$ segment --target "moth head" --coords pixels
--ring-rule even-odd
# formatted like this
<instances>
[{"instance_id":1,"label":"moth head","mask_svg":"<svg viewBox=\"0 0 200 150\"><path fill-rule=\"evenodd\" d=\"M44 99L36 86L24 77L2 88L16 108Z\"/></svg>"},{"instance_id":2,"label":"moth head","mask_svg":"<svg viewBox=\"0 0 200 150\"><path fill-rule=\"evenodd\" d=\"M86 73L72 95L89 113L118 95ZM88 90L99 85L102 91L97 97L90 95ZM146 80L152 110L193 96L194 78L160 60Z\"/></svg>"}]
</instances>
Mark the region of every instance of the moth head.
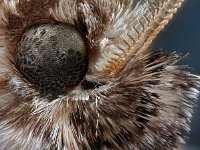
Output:
<instances>
[{"instance_id":1,"label":"moth head","mask_svg":"<svg viewBox=\"0 0 200 150\"><path fill-rule=\"evenodd\" d=\"M9 84L13 90L18 91L18 95L23 95L24 98L38 95L42 97L46 95L49 99L51 96L55 98L61 95L67 95L77 89L79 91L92 89L97 86L106 84L112 81L119 73L124 64L120 64L118 68L116 68L116 62L124 62L118 58L125 54L116 54L119 56L112 62L110 62L110 55L114 45L117 42L116 37L120 38L120 34L125 32L131 19L138 16L138 10L140 9L135 10L136 14L133 13L129 14L131 10L132 4L127 1L106 2L102 1L81 2L63 1L52 1L46 0L41 2L39 1L29 1L24 0L20 1L5 1L1 3L2 12L1 25L1 47L3 47L5 57L3 60L12 68L6 72L10 74ZM43 9L39 8L41 4L45 7ZM107 59L105 53L109 53ZM128 17L124 16L129 13ZM120 16L122 20L118 20Z\"/></svg>"},{"instance_id":2,"label":"moth head","mask_svg":"<svg viewBox=\"0 0 200 150\"><path fill-rule=\"evenodd\" d=\"M183 2L179 0L150 0L146 1L118 0L91 0L87 1L83 0L5 0L0 2L1 14L0 27L0 130L0 145L4 148L9 147L27 149L171 149L180 145L189 131L188 125L190 121L194 100L198 96L199 77L187 72L185 67L174 64L184 56L175 53L169 54L162 51L151 51L149 47L153 40L169 21Z\"/></svg>"}]
</instances>

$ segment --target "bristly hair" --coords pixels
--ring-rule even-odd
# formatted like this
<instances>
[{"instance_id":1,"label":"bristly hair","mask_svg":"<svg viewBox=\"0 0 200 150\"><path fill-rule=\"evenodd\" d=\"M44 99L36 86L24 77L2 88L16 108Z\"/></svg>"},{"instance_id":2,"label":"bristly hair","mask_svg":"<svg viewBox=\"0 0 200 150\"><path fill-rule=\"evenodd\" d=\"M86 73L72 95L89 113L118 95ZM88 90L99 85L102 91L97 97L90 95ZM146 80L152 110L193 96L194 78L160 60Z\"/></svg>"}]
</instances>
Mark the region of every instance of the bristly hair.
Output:
<instances>
[{"instance_id":1,"label":"bristly hair","mask_svg":"<svg viewBox=\"0 0 200 150\"><path fill-rule=\"evenodd\" d=\"M104 150L108 149L121 150L157 150L161 149L166 150L177 148L182 144L189 133L190 129L189 125L197 97L199 93L198 88L200 85L200 77L192 74L188 70L187 66L179 66L175 63L185 56L174 53L169 54L163 51L150 51L148 47L156 36L164 27L176 12L183 2L183 0L133 0L74 0L0 0L0 91L0 149L4 150L24 149L39 150L43 149L48 150L54 149L73 150ZM87 43L89 54L89 68L83 83L76 88L51 100L43 96L34 84L30 83L17 69L15 60L16 48L19 40L25 31L35 24L41 24L44 23L57 23L68 24L76 27L83 35Z\"/></svg>"}]
</instances>

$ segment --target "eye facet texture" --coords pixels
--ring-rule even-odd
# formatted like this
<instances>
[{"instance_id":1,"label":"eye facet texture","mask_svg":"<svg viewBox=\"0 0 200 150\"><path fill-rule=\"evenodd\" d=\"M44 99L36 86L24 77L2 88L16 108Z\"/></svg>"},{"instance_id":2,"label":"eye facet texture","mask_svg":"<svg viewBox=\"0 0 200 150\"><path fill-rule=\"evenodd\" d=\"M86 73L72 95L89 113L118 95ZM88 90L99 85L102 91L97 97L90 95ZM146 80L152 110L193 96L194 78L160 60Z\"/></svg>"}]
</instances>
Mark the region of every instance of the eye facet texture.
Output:
<instances>
[{"instance_id":1,"label":"eye facet texture","mask_svg":"<svg viewBox=\"0 0 200 150\"><path fill-rule=\"evenodd\" d=\"M69 89L75 86L81 82L85 75L87 70L87 54L85 44L83 39L80 33L74 28L70 26L51 24L44 24L40 25L35 25L25 32L18 44L17 50L16 61L17 66L22 74L29 80L43 90L58 92L61 92Z\"/></svg>"}]
</instances>

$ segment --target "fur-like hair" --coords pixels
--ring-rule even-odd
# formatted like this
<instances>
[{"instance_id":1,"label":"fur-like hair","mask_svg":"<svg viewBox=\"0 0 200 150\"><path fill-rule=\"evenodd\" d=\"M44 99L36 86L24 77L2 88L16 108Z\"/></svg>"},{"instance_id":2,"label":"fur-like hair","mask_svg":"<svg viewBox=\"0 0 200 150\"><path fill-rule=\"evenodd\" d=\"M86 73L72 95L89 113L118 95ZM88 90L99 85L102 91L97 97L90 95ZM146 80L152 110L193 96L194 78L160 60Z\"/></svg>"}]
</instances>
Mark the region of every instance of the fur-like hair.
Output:
<instances>
[{"instance_id":1,"label":"fur-like hair","mask_svg":"<svg viewBox=\"0 0 200 150\"><path fill-rule=\"evenodd\" d=\"M164 27L176 12L184 0L150 0L146 1L118 0L0 0L0 7L1 12L0 21L0 132L0 149L27 149L38 150L45 149L84 150L88 149L97 150L103 149L126 150L157 150L161 149L166 150L176 148L182 144L190 131L189 124L192 116L193 108L199 92L197 89L200 84L200 77L189 73L186 66L178 66L174 64L184 57L175 53L170 54L162 51L150 51L148 47L156 36ZM56 99L50 100L40 94L36 86L31 83L16 69L15 58L17 44L25 31L35 24L50 23L54 23L59 22L75 26L83 35L87 42L89 57L89 67L88 72L83 82L88 84L85 85L81 84L67 93L59 95ZM94 87L88 83L95 83Z\"/></svg>"}]
</instances>

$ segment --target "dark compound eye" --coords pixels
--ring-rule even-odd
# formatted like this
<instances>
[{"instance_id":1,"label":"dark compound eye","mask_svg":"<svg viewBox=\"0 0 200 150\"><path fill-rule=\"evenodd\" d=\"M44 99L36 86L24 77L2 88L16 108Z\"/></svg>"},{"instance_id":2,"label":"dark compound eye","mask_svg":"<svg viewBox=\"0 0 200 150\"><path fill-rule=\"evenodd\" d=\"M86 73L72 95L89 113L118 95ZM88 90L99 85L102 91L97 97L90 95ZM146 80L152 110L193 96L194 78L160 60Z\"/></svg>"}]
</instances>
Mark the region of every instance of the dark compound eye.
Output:
<instances>
[{"instance_id":1,"label":"dark compound eye","mask_svg":"<svg viewBox=\"0 0 200 150\"><path fill-rule=\"evenodd\" d=\"M74 28L70 26L51 24L43 24L34 26L25 32L18 44L16 58L16 63L17 67L22 74L29 80L36 85L41 89L45 91L51 91L56 93L66 91L78 85L83 79L87 71L88 62L86 46L83 38L81 34Z\"/></svg>"}]
</instances>

